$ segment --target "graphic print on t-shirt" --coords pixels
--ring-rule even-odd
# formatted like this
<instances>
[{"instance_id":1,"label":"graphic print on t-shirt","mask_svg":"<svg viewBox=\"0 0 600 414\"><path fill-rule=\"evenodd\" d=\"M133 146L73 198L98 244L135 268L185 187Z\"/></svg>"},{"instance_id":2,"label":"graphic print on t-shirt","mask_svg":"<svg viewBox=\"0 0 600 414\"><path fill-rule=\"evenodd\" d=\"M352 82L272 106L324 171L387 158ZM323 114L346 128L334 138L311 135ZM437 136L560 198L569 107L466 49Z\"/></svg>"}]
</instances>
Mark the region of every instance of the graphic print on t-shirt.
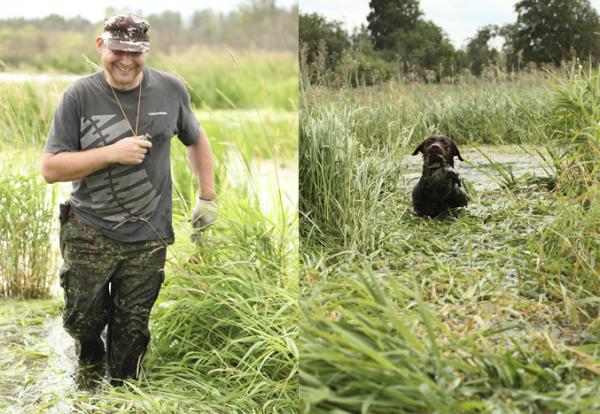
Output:
<instances>
[{"instance_id":1,"label":"graphic print on t-shirt","mask_svg":"<svg viewBox=\"0 0 600 414\"><path fill-rule=\"evenodd\" d=\"M111 164L111 165L85 178L85 183L89 190L92 204L91 208L106 221L120 222L131 216L146 217L156 208L160 197L150 181L145 168L140 165L129 165ZM131 134L129 123L124 119L117 122L109 123L117 115L95 115L81 117L80 136L81 150L90 149L109 145Z\"/></svg>"}]
</instances>

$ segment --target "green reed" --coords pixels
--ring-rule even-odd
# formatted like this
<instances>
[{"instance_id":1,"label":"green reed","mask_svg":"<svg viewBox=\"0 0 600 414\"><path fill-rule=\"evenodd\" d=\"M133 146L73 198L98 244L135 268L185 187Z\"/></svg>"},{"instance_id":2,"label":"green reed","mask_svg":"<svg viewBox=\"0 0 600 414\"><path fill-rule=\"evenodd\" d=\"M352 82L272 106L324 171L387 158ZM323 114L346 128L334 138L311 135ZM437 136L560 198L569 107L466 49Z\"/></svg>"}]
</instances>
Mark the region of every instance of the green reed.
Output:
<instances>
[{"instance_id":1,"label":"green reed","mask_svg":"<svg viewBox=\"0 0 600 414\"><path fill-rule=\"evenodd\" d=\"M18 154L3 154L0 158L0 200L2 207L0 214L0 227L2 231L0 235L0 297L16 297L25 299L49 297L50 286L55 276L57 262L54 258L50 248L57 226L55 217L56 189L49 188L37 170L29 166L33 158L26 152Z\"/></svg>"},{"instance_id":2,"label":"green reed","mask_svg":"<svg viewBox=\"0 0 600 414\"><path fill-rule=\"evenodd\" d=\"M302 315L299 341L302 409L304 413L349 412L376 413L399 412L528 412L593 412L600 409L597 393L600 389L598 266L598 203L597 166L588 162L595 152L595 80L590 72L574 86L568 77L522 84L499 83L468 85L389 85L378 88L332 90L308 87L302 92L300 136L302 274L301 279ZM470 205L465 211L438 221L413 216L410 197L411 183L403 178L403 160L422 139L432 133L450 134L464 147L472 143L536 143L549 162L546 178L518 177L488 154L491 169L496 169L499 187L470 192ZM581 113L590 114L576 127L564 120L581 118ZM571 96L571 105L560 103L565 94ZM564 88L573 88L582 94L574 96ZM573 142L581 144L575 152Z\"/></svg>"}]
</instances>

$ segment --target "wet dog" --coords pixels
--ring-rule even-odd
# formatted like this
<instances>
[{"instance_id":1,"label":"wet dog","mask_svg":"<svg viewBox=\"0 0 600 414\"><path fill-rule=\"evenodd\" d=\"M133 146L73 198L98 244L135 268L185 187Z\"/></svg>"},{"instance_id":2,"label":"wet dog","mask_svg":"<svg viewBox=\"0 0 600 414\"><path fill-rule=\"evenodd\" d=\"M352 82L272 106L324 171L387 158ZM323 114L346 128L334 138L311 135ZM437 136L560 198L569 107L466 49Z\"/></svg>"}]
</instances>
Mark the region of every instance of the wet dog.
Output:
<instances>
[{"instance_id":1,"label":"wet dog","mask_svg":"<svg viewBox=\"0 0 600 414\"><path fill-rule=\"evenodd\" d=\"M419 181L413 190L412 195L413 207L417 215L435 217L452 208L467 206L468 200L458 173L454 169L454 157L464 161L456 145L449 137L438 135L427 138L415 149L412 155L423 154L424 161L422 175Z\"/></svg>"}]
</instances>

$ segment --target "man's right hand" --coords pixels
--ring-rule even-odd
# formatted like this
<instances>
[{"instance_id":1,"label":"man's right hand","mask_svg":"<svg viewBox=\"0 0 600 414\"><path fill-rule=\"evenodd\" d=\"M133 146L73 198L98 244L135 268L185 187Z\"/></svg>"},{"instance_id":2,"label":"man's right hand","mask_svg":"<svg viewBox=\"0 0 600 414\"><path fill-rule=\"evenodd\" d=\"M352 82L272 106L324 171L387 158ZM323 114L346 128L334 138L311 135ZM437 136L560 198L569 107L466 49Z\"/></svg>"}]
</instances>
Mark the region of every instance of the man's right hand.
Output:
<instances>
[{"instance_id":1,"label":"man's right hand","mask_svg":"<svg viewBox=\"0 0 600 414\"><path fill-rule=\"evenodd\" d=\"M111 162L127 165L135 165L140 164L144 161L147 151L152 147L152 143L145 139L144 135L134 136L124 138L115 143L110 145L111 157Z\"/></svg>"}]
</instances>

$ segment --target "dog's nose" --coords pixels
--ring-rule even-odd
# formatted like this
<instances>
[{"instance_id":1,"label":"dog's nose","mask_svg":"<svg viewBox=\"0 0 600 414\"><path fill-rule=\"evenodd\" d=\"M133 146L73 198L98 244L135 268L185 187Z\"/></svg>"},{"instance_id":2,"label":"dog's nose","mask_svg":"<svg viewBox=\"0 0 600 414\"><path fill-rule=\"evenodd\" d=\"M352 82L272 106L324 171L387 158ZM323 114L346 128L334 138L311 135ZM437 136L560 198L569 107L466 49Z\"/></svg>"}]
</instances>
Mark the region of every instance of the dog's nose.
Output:
<instances>
[{"instance_id":1,"label":"dog's nose","mask_svg":"<svg viewBox=\"0 0 600 414\"><path fill-rule=\"evenodd\" d=\"M429 152L437 153L441 153L443 152L443 148L438 144L432 144L428 149Z\"/></svg>"}]
</instances>

